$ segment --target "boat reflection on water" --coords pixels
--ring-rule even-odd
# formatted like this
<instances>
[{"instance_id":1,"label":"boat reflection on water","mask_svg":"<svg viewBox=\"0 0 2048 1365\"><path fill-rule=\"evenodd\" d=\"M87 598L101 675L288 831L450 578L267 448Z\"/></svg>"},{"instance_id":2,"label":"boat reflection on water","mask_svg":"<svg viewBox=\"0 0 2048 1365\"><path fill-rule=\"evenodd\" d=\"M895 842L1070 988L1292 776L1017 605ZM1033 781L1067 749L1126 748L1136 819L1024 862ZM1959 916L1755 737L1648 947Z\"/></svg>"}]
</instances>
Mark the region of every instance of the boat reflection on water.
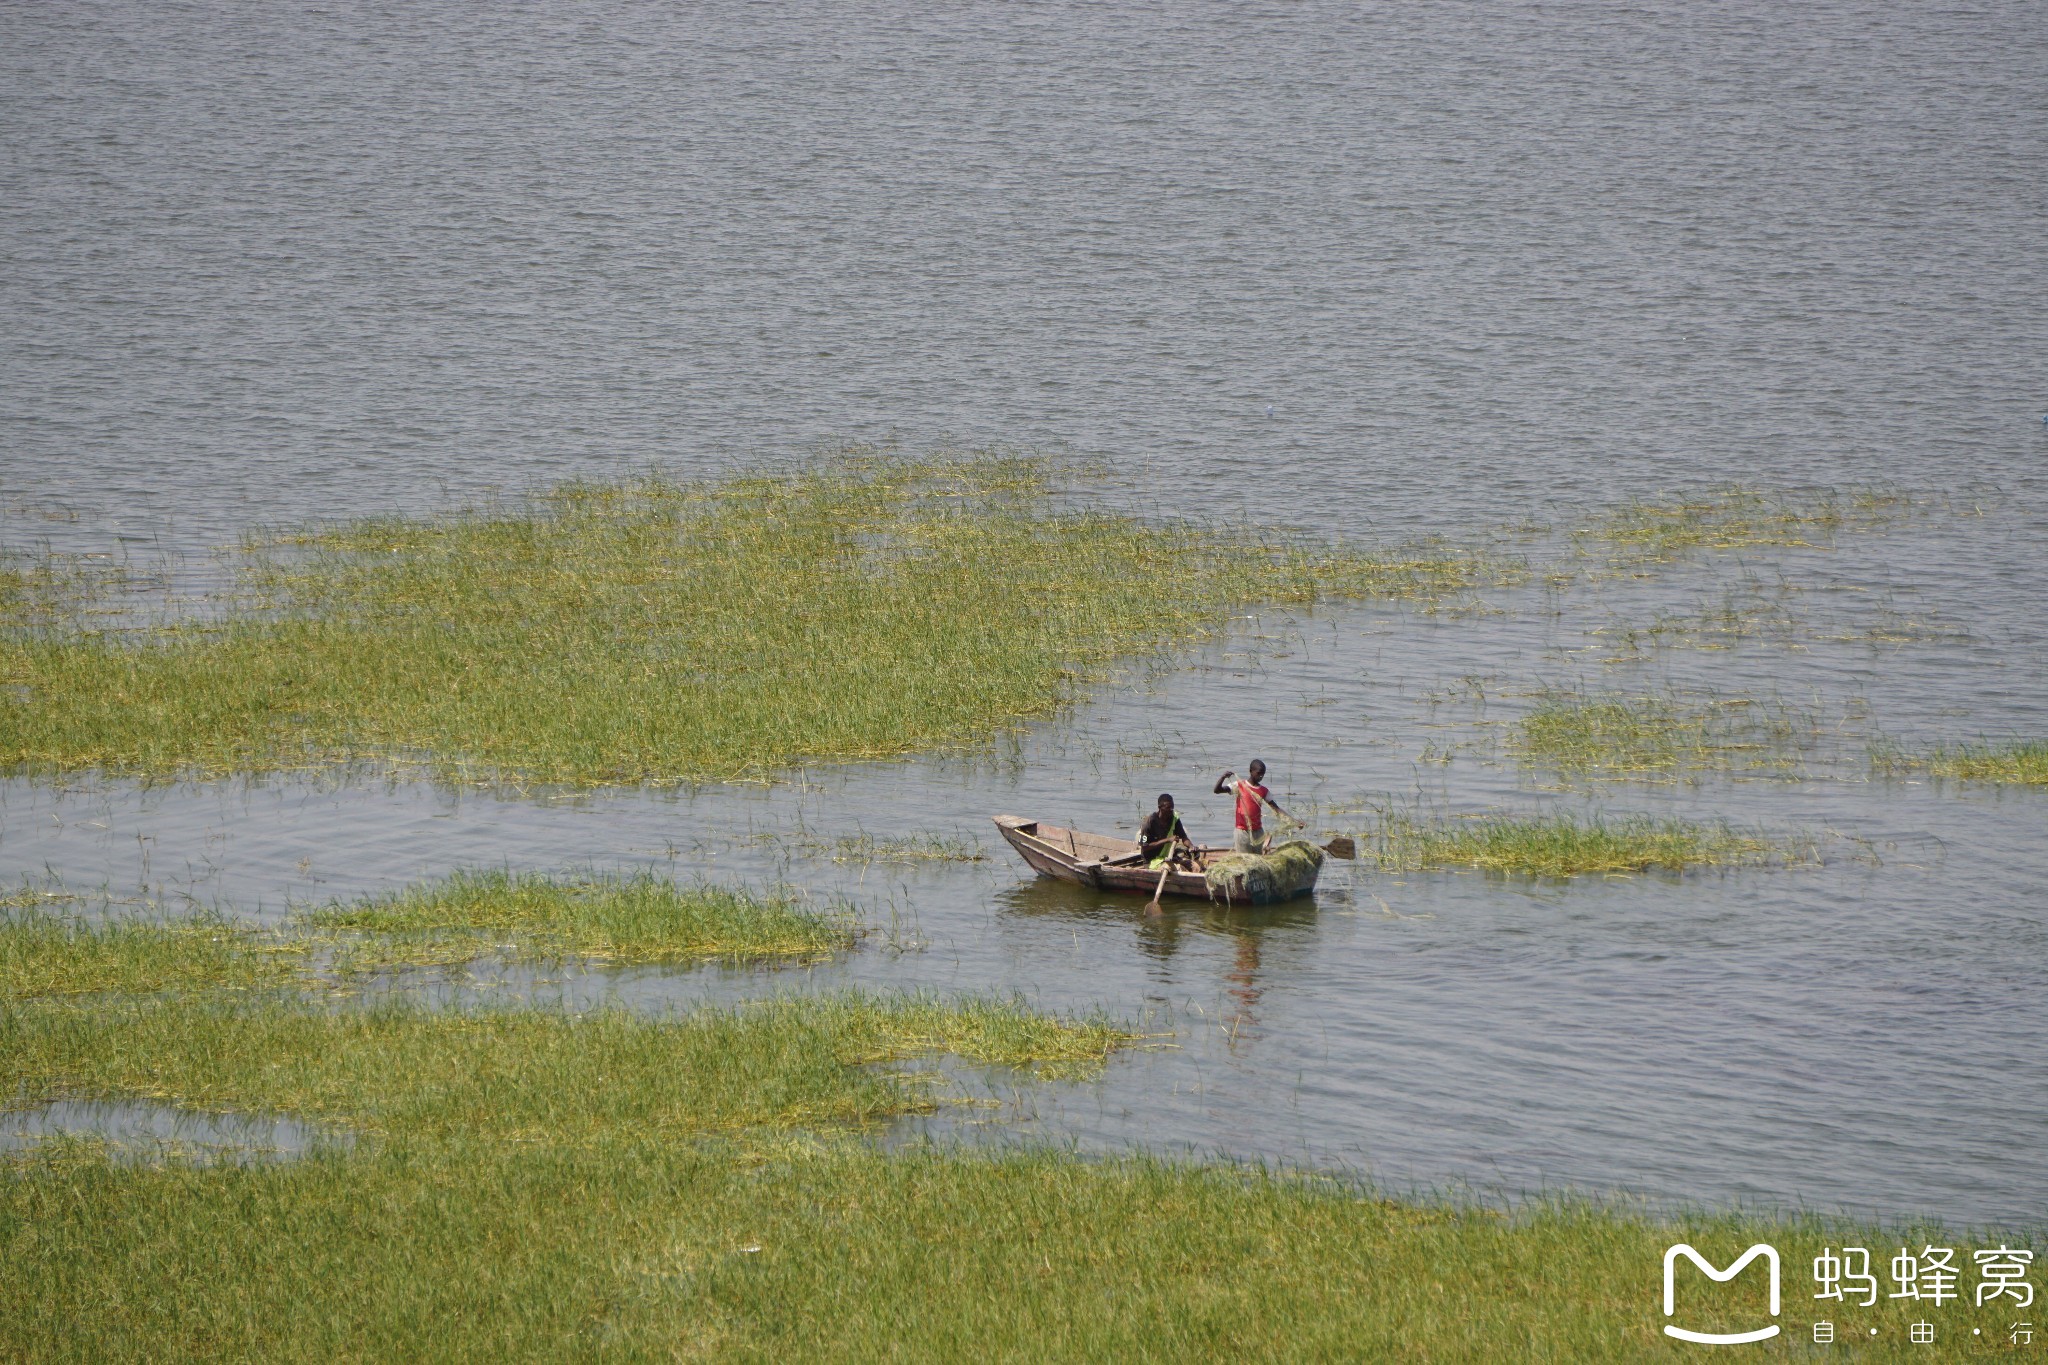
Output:
<instances>
[{"instance_id":1,"label":"boat reflection on water","mask_svg":"<svg viewBox=\"0 0 2048 1365\"><path fill-rule=\"evenodd\" d=\"M1192 950L1203 971L1210 971L1217 947L1227 947L1228 957L1219 978L1230 1015L1224 1021L1235 1041L1256 1036L1257 1007L1268 985L1265 975L1270 957L1283 963L1312 951L1318 927L1316 894L1261 907L1234 906L1187 899L1164 901L1161 914L1148 915L1127 896L1110 894L1048 878L1035 878L997 892L995 904L1000 913L1043 919L1068 919L1099 933L1129 931L1158 986L1177 995L1200 992L1206 982L1186 975L1183 950Z\"/></svg>"}]
</instances>

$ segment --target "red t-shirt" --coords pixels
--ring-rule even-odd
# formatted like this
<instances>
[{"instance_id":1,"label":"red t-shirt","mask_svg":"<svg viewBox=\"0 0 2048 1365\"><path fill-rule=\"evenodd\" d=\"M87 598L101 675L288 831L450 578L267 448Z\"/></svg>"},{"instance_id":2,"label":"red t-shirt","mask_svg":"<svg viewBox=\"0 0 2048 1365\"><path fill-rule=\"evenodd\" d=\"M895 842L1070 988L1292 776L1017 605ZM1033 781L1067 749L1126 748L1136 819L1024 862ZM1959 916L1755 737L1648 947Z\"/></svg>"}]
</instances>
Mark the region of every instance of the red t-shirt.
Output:
<instances>
[{"instance_id":1,"label":"red t-shirt","mask_svg":"<svg viewBox=\"0 0 2048 1365\"><path fill-rule=\"evenodd\" d=\"M1261 802L1267 797L1269 788L1255 785L1248 780L1239 780L1236 785L1235 827L1256 834L1262 832Z\"/></svg>"}]
</instances>

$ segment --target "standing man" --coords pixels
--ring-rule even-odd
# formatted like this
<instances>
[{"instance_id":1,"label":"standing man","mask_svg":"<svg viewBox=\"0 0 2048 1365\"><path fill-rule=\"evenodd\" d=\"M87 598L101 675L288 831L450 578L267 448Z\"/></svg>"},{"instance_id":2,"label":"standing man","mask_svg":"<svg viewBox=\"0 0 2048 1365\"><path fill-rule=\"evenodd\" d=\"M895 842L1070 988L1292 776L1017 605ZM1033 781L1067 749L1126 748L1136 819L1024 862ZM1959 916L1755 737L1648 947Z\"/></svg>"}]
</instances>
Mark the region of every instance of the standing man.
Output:
<instances>
[{"instance_id":1,"label":"standing man","mask_svg":"<svg viewBox=\"0 0 2048 1365\"><path fill-rule=\"evenodd\" d=\"M1262 826L1261 806L1269 806L1277 813L1290 820L1294 818L1270 799L1268 790L1262 783L1267 770L1262 760L1254 759L1248 767L1248 780L1233 781L1234 772L1226 770L1214 788L1215 794L1235 793L1234 852L1264 854L1267 841Z\"/></svg>"}]
</instances>

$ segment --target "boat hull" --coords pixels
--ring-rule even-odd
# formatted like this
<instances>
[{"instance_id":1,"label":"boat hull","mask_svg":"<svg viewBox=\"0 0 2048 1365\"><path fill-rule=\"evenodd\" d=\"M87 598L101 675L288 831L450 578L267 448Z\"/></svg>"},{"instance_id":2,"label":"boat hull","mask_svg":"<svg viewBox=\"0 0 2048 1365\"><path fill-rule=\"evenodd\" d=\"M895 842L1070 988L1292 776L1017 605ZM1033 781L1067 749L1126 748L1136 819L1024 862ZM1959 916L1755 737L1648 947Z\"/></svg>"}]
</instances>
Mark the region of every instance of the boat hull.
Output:
<instances>
[{"instance_id":1,"label":"boat hull","mask_svg":"<svg viewBox=\"0 0 2048 1365\"><path fill-rule=\"evenodd\" d=\"M1256 905L1297 898L1312 893L1315 879L1279 894L1258 895L1211 888L1202 870L1172 869L1162 885L1160 870L1145 867L1134 850L1134 841L1084 832L1009 815L999 815L993 821L1006 841L1038 875L1111 893L1171 896ZM1194 852L1199 866L1229 853L1230 849L1198 846Z\"/></svg>"}]
</instances>

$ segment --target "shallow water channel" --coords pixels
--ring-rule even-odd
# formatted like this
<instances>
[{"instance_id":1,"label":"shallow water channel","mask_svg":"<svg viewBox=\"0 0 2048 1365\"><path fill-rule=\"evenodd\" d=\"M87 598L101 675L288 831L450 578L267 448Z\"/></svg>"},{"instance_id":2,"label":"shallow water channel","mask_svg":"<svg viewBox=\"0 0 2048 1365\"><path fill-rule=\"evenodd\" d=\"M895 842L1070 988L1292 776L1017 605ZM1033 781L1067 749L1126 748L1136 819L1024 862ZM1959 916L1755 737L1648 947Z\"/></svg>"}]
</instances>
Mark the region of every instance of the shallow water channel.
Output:
<instances>
[{"instance_id":1,"label":"shallow water channel","mask_svg":"<svg viewBox=\"0 0 2048 1365\"><path fill-rule=\"evenodd\" d=\"M244 1163L290 1159L317 1147L342 1150L354 1145L351 1134L327 1132L285 1117L198 1111L147 1101L59 1101L0 1115L0 1152L37 1146L57 1136L82 1136L102 1141L113 1158L143 1161L172 1154L184 1161Z\"/></svg>"},{"instance_id":2,"label":"shallow water channel","mask_svg":"<svg viewBox=\"0 0 2048 1365\"><path fill-rule=\"evenodd\" d=\"M800 971L578 972L464 985L464 995L642 1006L848 984L1022 993L1042 1006L1140 1017L1161 1036L1087 1084L1040 1086L979 1077L1009 1108L949 1110L936 1131L1263 1157L1363 1170L1394 1185L1510 1194L1564 1186L1702 1203L1767 1202L2035 1226L2048 1219L2040 1002L2048 992L2048 792L1873 777L1866 747L2048 733L2043 392L2048 29L2021 3L1952 12L1859 4L1611 9L992 7L969 18L884 6L831 18L715 3L656 14L539 4L514 25L446 4L279 15L112 2L0 14L0 543L110 556L188 596L220 578L213 552L256 523L439 507L489 489L670 463L692 474L844 438L1053 444L1105 462L1125 505L1376 537L1486 535L1520 520L1571 527L1618 498L1729 479L1767 487L1893 482L1954 500L1825 548L1707 552L1634 578L1539 535L1520 548L1560 575L1437 612L1372 604L1243 617L1207 650L1129 676L993 753L810 772L771 788L502 795L351 776L184 786L0 782L0 878L275 920L295 902L387 889L463 866L648 866L855 901L876 931L842 962ZM1148 924L1133 905L1031 880L987 824L1000 811L1117 831L1170 789L1199 838L1228 837L1216 774L1258 755L1321 829L1359 829L1376 803L1427 811L1642 810L1811 834L1817 865L1551 883L1331 864L1314 902L1248 913L1187 904ZM1577 787L1512 755L1511 724L1544 685L1755 698L1806 737L1788 770ZM981 862L834 863L833 839L968 835ZM1734 593L1752 633L1626 635L1720 609Z\"/></svg>"}]
</instances>

